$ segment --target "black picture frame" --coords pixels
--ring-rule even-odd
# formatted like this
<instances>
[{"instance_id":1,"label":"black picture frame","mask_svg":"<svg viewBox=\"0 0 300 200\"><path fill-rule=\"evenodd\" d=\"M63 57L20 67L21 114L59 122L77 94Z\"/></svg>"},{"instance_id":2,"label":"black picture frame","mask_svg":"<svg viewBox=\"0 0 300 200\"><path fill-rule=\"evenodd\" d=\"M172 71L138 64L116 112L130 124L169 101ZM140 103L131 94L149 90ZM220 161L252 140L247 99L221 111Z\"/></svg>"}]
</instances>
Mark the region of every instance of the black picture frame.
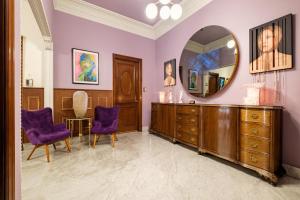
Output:
<instances>
[{"instance_id":1,"label":"black picture frame","mask_svg":"<svg viewBox=\"0 0 300 200\"><path fill-rule=\"evenodd\" d=\"M99 52L91 51L78 48L72 48L71 52L72 54L72 62L71 60L72 66L72 83L75 84L92 85L100 85L100 56ZM97 55L97 67L96 65L97 71L97 81L95 83L86 81L76 81L75 78L75 61L75 57L74 55L76 51L79 51L88 53Z\"/></svg>"}]
</instances>

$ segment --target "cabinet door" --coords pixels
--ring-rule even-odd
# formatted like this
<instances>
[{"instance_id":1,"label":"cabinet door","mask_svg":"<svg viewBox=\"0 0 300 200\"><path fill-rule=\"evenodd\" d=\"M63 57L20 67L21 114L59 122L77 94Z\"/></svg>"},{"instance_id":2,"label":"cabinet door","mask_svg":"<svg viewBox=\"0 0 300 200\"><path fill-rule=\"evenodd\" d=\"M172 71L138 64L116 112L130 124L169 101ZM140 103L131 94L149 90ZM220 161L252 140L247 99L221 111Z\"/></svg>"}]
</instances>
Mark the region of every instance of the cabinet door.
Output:
<instances>
[{"instance_id":1,"label":"cabinet door","mask_svg":"<svg viewBox=\"0 0 300 200\"><path fill-rule=\"evenodd\" d=\"M157 132L161 132L162 128L162 118L161 105L157 104L152 104L151 119L151 128L152 130Z\"/></svg>"},{"instance_id":2,"label":"cabinet door","mask_svg":"<svg viewBox=\"0 0 300 200\"><path fill-rule=\"evenodd\" d=\"M214 153L224 158L231 160L237 160L237 133L238 125L237 127L238 121L238 108L230 107L208 107L203 106L203 126L202 147L206 150L210 152Z\"/></svg>"}]
</instances>

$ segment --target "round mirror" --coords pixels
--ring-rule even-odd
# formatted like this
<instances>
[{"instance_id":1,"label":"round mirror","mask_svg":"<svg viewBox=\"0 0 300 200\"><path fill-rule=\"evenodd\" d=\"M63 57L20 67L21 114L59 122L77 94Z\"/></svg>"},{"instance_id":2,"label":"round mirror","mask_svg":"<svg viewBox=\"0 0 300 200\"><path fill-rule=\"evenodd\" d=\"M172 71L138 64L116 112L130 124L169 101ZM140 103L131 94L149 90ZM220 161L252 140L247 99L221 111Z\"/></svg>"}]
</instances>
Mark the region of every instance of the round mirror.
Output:
<instances>
[{"instance_id":1,"label":"round mirror","mask_svg":"<svg viewBox=\"0 0 300 200\"><path fill-rule=\"evenodd\" d=\"M179 65L179 73L182 84L186 91L192 95L198 97L207 97L217 93L225 88L229 83L233 77L238 66L238 47L235 39L231 32L224 28L219 26L208 26L195 33L186 44L182 53Z\"/></svg>"}]
</instances>

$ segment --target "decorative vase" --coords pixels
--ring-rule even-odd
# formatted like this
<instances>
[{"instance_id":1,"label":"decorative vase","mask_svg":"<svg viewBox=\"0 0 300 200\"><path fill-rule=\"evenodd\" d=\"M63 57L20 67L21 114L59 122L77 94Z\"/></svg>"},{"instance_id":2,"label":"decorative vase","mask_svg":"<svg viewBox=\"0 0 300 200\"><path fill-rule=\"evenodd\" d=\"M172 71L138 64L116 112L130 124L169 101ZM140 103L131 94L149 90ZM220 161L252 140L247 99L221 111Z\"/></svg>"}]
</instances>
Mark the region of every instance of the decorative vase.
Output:
<instances>
[{"instance_id":1,"label":"decorative vase","mask_svg":"<svg viewBox=\"0 0 300 200\"><path fill-rule=\"evenodd\" d=\"M76 118L81 118L85 117L86 113L87 113L88 103L88 96L86 92L82 91L76 91L73 95L73 108Z\"/></svg>"}]
</instances>

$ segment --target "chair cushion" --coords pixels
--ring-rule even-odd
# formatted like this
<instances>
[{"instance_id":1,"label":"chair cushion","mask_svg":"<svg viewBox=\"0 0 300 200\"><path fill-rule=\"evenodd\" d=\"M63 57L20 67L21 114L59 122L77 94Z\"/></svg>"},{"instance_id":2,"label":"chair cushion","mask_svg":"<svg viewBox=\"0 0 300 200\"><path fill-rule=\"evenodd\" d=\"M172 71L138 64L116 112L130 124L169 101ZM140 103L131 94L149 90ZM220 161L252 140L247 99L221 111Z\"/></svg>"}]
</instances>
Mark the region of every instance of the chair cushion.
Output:
<instances>
[{"instance_id":1,"label":"chair cushion","mask_svg":"<svg viewBox=\"0 0 300 200\"><path fill-rule=\"evenodd\" d=\"M46 134L42 134L38 135L38 139L44 144L47 144L52 143L57 141L62 140L70 136L70 132L67 130L62 130L64 131L59 131Z\"/></svg>"},{"instance_id":2,"label":"chair cushion","mask_svg":"<svg viewBox=\"0 0 300 200\"><path fill-rule=\"evenodd\" d=\"M95 126L91 129L92 133L99 134L109 134L113 133L117 131L115 127L113 126L106 126L108 127L100 126Z\"/></svg>"}]
</instances>

